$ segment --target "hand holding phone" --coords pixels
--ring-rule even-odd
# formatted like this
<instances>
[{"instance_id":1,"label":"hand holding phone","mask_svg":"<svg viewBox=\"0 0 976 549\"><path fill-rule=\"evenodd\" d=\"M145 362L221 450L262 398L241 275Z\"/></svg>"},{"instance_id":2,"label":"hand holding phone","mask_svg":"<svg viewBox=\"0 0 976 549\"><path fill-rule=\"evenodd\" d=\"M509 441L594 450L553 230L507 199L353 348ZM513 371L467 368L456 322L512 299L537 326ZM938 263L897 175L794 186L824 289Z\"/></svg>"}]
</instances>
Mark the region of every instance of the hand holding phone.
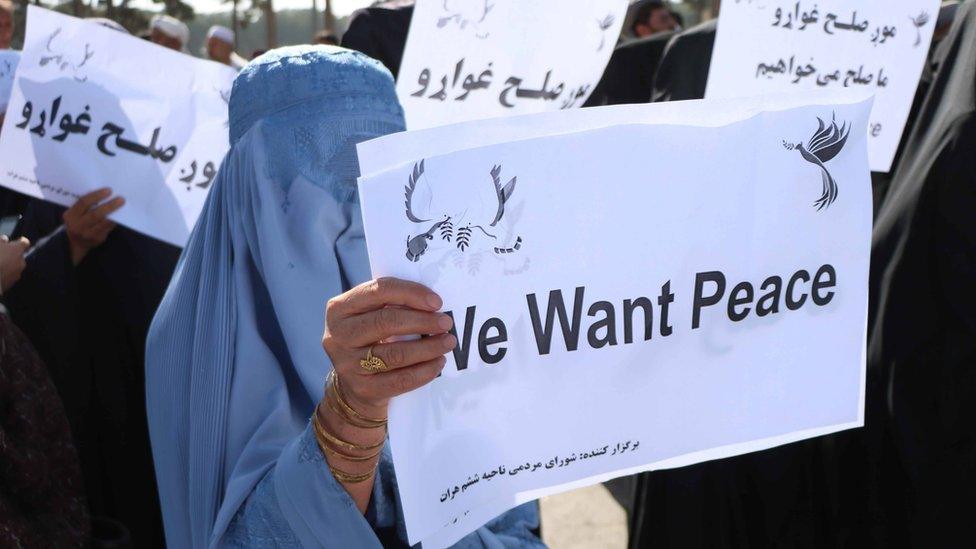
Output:
<instances>
[{"instance_id":1,"label":"hand holding phone","mask_svg":"<svg viewBox=\"0 0 976 549\"><path fill-rule=\"evenodd\" d=\"M5 236L9 240L14 233L22 217L20 214L3 217L0 221L0 235Z\"/></svg>"}]
</instances>

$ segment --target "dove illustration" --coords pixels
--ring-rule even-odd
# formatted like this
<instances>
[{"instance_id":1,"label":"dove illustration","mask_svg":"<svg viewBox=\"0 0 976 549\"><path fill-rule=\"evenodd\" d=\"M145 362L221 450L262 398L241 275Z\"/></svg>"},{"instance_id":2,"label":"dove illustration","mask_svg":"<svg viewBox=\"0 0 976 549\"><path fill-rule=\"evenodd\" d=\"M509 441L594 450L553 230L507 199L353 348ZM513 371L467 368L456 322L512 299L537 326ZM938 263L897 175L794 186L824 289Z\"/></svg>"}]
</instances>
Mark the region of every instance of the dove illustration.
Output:
<instances>
[{"instance_id":1,"label":"dove illustration","mask_svg":"<svg viewBox=\"0 0 976 549\"><path fill-rule=\"evenodd\" d=\"M814 204L818 211L830 206L836 199L838 195L838 185L824 164L835 158L843 148L850 133L850 128L846 122L842 126L838 126L834 118L828 127L818 116L819 128L807 144L800 143L793 145L784 141L784 147L788 150L798 150L804 160L816 165L821 169L822 183L822 193L820 197Z\"/></svg>"},{"instance_id":2,"label":"dove illustration","mask_svg":"<svg viewBox=\"0 0 976 549\"><path fill-rule=\"evenodd\" d=\"M439 18L437 24L438 28L446 26L449 22L453 21L458 25L461 30L466 29L468 25L472 25L477 31L479 24L483 22L494 5L488 0L443 0L443 9L448 15ZM487 34L482 35L478 33L479 38L486 38Z\"/></svg>"},{"instance_id":3,"label":"dove illustration","mask_svg":"<svg viewBox=\"0 0 976 549\"><path fill-rule=\"evenodd\" d=\"M423 160L415 164L408 178L408 183L405 187L405 214L408 220L416 224L432 223L425 231L414 236L408 236L406 256L409 261L416 262L426 253L431 242L438 234L442 240L452 244L463 253L480 234L495 241L498 237L490 231L504 218L506 205L515 190L517 178L513 177L503 186L501 177L502 165L495 165L490 171L491 187L478 192L467 193L460 203L455 196L453 201L436 202L441 208L434 207L434 195L428 180L423 187L429 199L426 204L417 204L421 181L425 176L425 164ZM511 253L518 250L521 245L521 237L511 248L495 247L496 253ZM480 193L484 193L488 203L477 199ZM431 208L437 215L431 215Z\"/></svg>"},{"instance_id":4,"label":"dove illustration","mask_svg":"<svg viewBox=\"0 0 976 549\"><path fill-rule=\"evenodd\" d=\"M75 55L70 55L57 50L53 46L56 38L58 38L62 30L59 26L48 38L45 47L47 54L41 54L39 65L43 67L49 65L55 66L62 72L70 70L73 74L73 78L79 82L83 82L87 81L87 76L79 76L78 71L84 67L94 54L89 43L85 43L84 50L80 59Z\"/></svg>"}]
</instances>

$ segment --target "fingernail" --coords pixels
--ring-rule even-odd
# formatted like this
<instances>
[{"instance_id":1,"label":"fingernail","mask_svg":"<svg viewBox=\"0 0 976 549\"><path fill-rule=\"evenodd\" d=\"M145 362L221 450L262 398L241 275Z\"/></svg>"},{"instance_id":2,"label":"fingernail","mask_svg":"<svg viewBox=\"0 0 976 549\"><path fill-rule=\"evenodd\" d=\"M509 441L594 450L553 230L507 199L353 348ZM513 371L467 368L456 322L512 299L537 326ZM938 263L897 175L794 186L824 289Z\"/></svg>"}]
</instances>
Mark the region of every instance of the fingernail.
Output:
<instances>
[{"instance_id":1,"label":"fingernail","mask_svg":"<svg viewBox=\"0 0 976 549\"><path fill-rule=\"evenodd\" d=\"M450 351L454 349L457 343L457 339L453 335L449 334L445 337L444 342L445 348Z\"/></svg>"},{"instance_id":2,"label":"fingernail","mask_svg":"<svg viewBox=\"0 0 976 549\"><path fill-rule=\"evenodd\" d=\"M435 294L431 293L426 296L426 301L431 308L436 310L440 308L443 303L440 297Z\"/></svg>"},{"instance_id":3,"label":"fingernail","mask_svg":"<svg viewBox=\"0 0 976 549\"><path fill-rule=\"evenodd\" d=\"M453 325L453 321L450 316L445 314L440 317L438 321L439 327L445 330L449 330Z\"/></svg>"}]
</instances>

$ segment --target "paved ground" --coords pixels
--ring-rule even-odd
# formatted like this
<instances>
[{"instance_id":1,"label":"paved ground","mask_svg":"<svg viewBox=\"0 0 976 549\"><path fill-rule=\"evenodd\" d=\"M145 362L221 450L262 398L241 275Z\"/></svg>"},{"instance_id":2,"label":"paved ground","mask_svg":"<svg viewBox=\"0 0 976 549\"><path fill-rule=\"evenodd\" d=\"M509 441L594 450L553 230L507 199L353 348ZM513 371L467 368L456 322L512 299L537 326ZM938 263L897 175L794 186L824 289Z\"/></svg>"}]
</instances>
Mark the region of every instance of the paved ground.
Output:
<instances>
[{"instance_id":1,"label":"paved ground","mask_svg":"<svg viewBox=\"0 0 976 549\"><path fill-rule=\"evenodd\" d=\"M627 512L604 485L598 485L542 499L540 503L543 539L551 549L625 549L627 541ZM626 493L631 486L630 479L620 479L612 484L615 494Z\"/></svg>"}]
</instances>

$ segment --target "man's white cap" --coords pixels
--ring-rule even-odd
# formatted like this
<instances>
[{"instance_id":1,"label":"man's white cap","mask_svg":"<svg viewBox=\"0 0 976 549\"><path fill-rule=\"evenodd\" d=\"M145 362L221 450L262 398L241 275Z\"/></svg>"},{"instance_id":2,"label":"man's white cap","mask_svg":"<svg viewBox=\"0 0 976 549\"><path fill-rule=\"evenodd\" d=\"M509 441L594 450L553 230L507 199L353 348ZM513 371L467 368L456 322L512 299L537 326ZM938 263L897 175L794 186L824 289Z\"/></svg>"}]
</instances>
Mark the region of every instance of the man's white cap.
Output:
<instances>
[{"instance_id":1,"label":"man's white cap","mask_svg":"<svg viewBox=\"0 0 976 549\"><path fill-rule=\"evenodd\" d=\"M150 25L150 29L159 31L167 35L180 41L184 48L189 41L190 35L190 31L186 24L171 16L161 14L157 14L151 20Z\"/></svg>"},{"instance_id":2,"label":"man's white cap","mask_svg":"<svg viewBox=\"0 0 976 549\"><path fill-rule=\"evenodd\" d=\"M207 41L211 38L216 38L221 41L233 46L234 44L235 35L233 31L225 26L217 25L212 25L207 33Z\"/></svg>"}]
</instances>

